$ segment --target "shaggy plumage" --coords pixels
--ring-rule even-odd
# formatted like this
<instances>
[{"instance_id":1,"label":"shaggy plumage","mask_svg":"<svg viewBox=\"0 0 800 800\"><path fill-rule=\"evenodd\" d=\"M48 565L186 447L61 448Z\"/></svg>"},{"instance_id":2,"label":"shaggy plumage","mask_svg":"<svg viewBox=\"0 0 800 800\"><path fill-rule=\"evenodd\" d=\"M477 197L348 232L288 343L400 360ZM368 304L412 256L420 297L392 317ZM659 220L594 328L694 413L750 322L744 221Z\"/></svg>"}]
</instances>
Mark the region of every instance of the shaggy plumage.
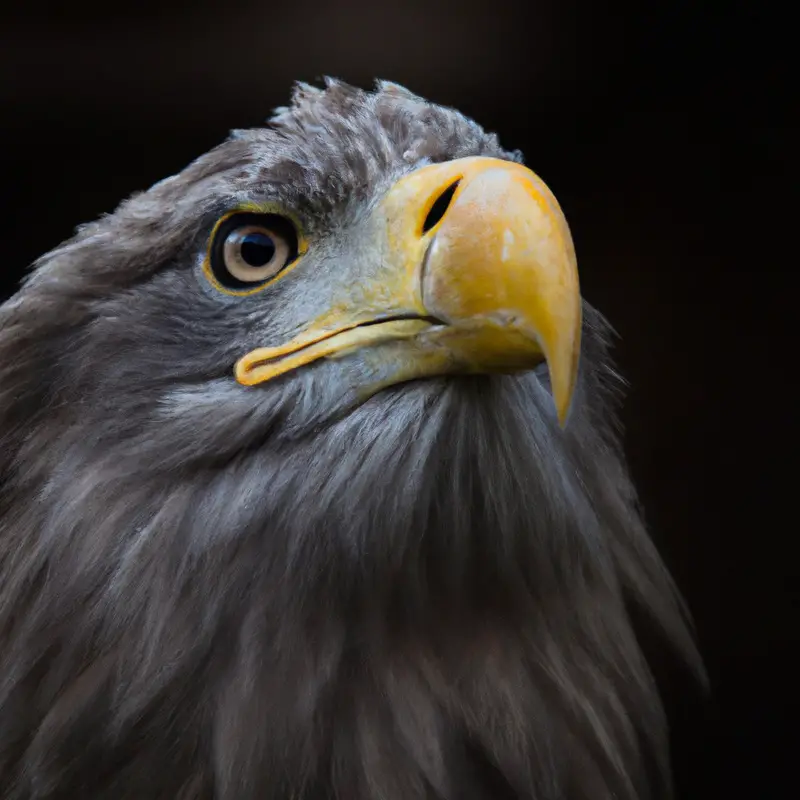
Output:
<instances>
[{"instance_id":1,"label":"shaggy plumage","mask_svg":"<svg viewBox=\"0 0 800 800\"><path fill-rule=\"evenodd\" d=\"M17 295L0 308L0 795L5 800L100 798L111 800L324 800L504 800L595 800L668 796L670 782L664 713L625 608L634 603L689 660L697 660L672 584L647 536L616 440L615 406L621 384L608 359L608 326L585 305L581 368L569 425L562 430L553 415L546 368L528 374L439 378L398 385L360 403L354 391L359 365L324 359L259 388L240 386L231 375L240 354L293 333L340 271L365 257L365 212L398 177L423 164L479 154L520 161L471 120L386 83L367 93L331 80L322 91L301 85L265 129L241 131L179 173L131 199L40 260ZM313 247L302 270L254 299L230 298L211 291L198 270L206 239L218 215L242 200L276 201L302 218Z\"/></svg>"}]
</instances>

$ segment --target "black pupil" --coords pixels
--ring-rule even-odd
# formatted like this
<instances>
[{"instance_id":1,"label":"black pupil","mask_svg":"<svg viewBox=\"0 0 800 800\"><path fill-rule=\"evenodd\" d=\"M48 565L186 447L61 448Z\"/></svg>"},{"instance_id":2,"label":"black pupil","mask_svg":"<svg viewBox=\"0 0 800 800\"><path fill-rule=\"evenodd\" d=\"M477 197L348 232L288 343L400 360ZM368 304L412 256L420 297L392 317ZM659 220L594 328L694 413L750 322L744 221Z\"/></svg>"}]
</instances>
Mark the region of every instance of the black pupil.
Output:
<instances>
[{"instance_id":1,"label":"black pupil","mask_svg":"<svg viewBox=\"0 0 800 800\"><path fill-rule=\"evenodd\" d=\"M270 262L274 256L276 248L272 238L267 233L253 232L243 237L240 250L242 259L248 266L255 267L261 267Z\"/></svg>"}]
</instances>

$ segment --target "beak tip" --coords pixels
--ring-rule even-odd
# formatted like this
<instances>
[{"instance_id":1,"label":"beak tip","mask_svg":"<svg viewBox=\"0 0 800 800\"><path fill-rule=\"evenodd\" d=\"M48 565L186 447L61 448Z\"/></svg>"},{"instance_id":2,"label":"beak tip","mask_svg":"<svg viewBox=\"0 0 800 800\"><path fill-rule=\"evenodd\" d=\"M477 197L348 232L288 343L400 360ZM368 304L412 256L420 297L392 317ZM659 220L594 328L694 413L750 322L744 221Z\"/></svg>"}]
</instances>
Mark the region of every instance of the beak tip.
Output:
<instances>
[{"instance_id":1,"label":"beak tip","mask_svg":"<svg viewBox=\"0 0 800 800\"><path fill-rule=\"evenodd\" d=\"M562 430L566 428L571 415L571 402L567 402L566 404L562 403L556 405L556 410L559 426Z\"/></svg>"}]
</instances>

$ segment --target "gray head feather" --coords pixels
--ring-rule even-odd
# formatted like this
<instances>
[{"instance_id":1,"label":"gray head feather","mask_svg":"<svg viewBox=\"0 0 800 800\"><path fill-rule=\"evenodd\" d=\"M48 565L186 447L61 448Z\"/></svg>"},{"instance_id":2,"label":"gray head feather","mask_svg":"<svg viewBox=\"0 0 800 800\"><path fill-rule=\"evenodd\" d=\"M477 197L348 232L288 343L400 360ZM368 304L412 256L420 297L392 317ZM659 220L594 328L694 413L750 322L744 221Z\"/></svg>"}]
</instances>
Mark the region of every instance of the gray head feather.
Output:
<instances>
[{"instance_id":1,"label":"gray head feather","mask_svg":"<svg viewBox=\"0 0 800 800\"><path fill-rule=\"evenodd\" d=\"M0 797L139 799L357 798L639 798L669 794L665 720L656 690L632 631L625 603L639 605L689 660L697 660L672 584L644 529L617 442L614 406L621 386L608 358L608 326L586 306L582 366L570 425L562 431L553 418L546 374L433 380L392 388L359 405L352 394L359 365L325 360L255 390L232 380L233 361L251 348L281 342L323 301L326 281L362 256L364 212L396 178L421 164L476 154L520 160L472 121L386 82L369 93L329 80L323 90L298 84L290 107L278 109L267 128L239 132L178 174L133 197L40 260L20 291L0 311ZM256 299L223 297L206 289L197 265L215 218L242 199L277 202L299 216L316 246L296 280Z\"/></svg>"}]
</instances>

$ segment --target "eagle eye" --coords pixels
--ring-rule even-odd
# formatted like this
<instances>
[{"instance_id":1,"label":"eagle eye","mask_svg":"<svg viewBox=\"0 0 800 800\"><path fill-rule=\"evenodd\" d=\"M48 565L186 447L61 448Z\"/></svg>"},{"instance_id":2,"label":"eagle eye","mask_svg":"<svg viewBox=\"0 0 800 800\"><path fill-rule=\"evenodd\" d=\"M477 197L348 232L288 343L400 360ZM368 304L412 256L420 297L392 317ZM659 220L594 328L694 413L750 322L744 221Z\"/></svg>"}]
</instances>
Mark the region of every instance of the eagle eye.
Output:
<instances>
[{"instance_id":1,"label":"eagle eye","mask_svg":"<svg viewBox=\"0 0 800 800\"><path fill-rule=\"evenodd\" d=\"M209 268L214 281L222 288L235 291L252 290L270 281L298 256L298 236L292 223L285 218L275 214L237 213L223 219L216 228L210 250Z\"/></svg>"}]
</instances>

